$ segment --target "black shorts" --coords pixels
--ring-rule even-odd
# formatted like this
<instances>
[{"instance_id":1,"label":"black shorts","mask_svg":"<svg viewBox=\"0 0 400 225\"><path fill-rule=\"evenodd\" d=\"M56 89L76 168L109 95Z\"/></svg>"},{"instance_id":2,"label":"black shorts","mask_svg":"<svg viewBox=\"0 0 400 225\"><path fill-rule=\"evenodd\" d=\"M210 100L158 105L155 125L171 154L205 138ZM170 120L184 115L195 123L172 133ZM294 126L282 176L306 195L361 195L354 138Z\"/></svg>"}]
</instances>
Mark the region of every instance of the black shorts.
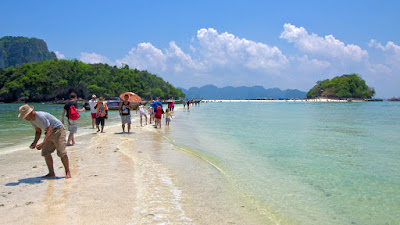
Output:
<instances>
[{"instance_id":1,"label":"black shorts","mask_svg":"<svg viewBox=\"0 0 400 225\"><path fill-rule=\"evenodd\" d=\"M105 117L97 117L96 120L96 125L100 125L100 123L103 127L105 123Z\"/></svg>"}]
</instances>

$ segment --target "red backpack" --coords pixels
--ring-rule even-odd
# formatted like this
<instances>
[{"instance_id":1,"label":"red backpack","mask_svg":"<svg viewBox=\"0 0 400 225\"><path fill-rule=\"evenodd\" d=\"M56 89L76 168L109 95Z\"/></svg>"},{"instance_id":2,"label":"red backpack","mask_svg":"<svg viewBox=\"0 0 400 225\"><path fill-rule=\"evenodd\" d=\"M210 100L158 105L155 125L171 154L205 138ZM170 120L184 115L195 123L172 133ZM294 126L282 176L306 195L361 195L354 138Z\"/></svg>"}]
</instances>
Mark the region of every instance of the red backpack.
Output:
<instances>
[{"instance_id":1,"label":"red backpack","mask_svg":"<svg viewBox=\"0 0 400 225\"><path fill-rule=\"evenodd\" d=\"M80 116L77 111L74 105L71 105L71 107L69 109L68 115L69 119L74 120L76 120L80 118Z\"/></svg>"}]
</instances>

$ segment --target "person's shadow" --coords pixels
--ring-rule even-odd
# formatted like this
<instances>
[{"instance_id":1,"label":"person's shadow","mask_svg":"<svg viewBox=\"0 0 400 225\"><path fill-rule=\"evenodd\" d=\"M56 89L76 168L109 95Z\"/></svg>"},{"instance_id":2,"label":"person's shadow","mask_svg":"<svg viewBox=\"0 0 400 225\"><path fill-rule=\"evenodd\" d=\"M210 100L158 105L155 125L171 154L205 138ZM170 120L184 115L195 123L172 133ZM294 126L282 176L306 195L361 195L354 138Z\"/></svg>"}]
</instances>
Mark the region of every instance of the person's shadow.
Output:
<instances>
[{"instance_id":1,"label":"person's shadow","mask_svg":"<svg viewBox=\"0 0 400 225\"><path fill-rule=\"evenodd\" d=\"M135 134L135 132L130 131L132 132L127 133L129 132L116 132L113 134L123 135L121 134L126 134L130 135L131 134Z\"/></svg>"},{"instance_id":2,"label":"person's shadow","mask_svg":"<svg viewBox=\"0 0 400 225\"><path fill-rule=\"evenodd\" d=\"M46 178L42 177L36 177L20 179L19 178L18 182L13 182L5 184L5 186L16 186L22 184L34 184L43 183L43 180L51 180L60 179L63 177L59 177L55 176L57 177Z\"/></svg>"}]
</instances>

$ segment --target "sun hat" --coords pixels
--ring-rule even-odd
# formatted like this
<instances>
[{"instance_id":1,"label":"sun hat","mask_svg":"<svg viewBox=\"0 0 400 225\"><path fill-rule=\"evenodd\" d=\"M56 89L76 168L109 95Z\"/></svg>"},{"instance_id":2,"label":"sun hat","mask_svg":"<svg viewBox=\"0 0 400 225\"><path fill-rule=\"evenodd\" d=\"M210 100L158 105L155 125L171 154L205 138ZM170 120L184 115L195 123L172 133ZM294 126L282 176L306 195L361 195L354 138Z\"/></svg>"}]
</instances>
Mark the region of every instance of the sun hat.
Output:
<instances>
[{"instance_id":1,"label":"sun hat","mask_svg":"<svg viewBox=\"0 0 400 225\"><path fill-rule=\"evenodd\" d=\"M26 116L27 116L32 112L34 108L33 106L30 106L26 104L24 106L23 104L20 108L19 106L19 113L18 118L21 119L21 120L26 118Z\"/></svg>"},{"instance_id":2,"label":"sun hat","mask_svg":"<svg viewBox=\"0 0 400 225\"><path fill-rule=\"evenodd\" d=\"M93 93L92 98L96 98L96 95L94 94Z\"/></svg>"}]
</instances>

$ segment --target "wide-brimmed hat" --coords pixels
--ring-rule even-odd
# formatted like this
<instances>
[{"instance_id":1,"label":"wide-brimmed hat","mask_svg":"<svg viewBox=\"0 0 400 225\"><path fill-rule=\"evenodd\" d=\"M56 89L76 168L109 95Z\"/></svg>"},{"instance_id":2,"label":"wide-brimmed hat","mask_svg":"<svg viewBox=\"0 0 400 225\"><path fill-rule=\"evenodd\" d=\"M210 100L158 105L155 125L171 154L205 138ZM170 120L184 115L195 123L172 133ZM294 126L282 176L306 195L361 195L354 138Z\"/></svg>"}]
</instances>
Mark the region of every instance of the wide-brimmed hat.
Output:
<instances>
[{"instance_id":1,"label":"wide-brimmed hat","mask_svg":"<svg viewBox=\"0 0 400 225\"><path fill-rule=\"evenodd\" d=\"M27 116L32 112L34 108L33 106L30 106L26 104L19 107L19 113L18 118L21 119L21 120L26 118L26 116Z\"/></svg>"},{"instance_id":2,"label":"wide-brimmed hat","mask_svg":"<svg viewBox=\"0 0 400 225\"><path fill-rule=\"evenodd\" d=\"M93 93L92 98L96 98L96 95L94 94Z\"/></svg>"}]
</instances>

